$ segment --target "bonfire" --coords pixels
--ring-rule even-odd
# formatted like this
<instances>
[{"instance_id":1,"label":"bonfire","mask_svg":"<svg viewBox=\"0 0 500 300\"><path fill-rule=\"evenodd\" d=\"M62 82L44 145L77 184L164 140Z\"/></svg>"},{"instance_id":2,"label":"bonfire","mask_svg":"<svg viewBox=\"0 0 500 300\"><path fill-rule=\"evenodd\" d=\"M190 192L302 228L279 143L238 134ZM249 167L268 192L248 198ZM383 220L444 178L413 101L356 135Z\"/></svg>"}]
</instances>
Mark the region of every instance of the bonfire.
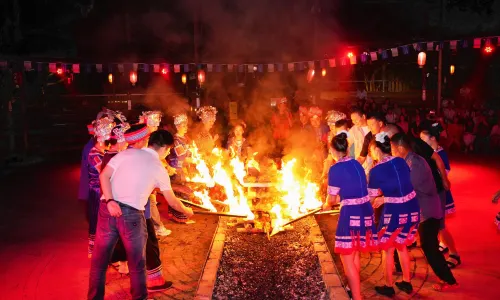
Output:
<instances>
[{"instance_id":1,"label":"bonfire","mask_svg":"<svg viewBox=\"0 0 500 300\"><path fill-rule=\"evenodd\" d=\"M214 148L211 153L202 154L194 142L190 145L194 167L189 173L188 184L193 191L193 195L201 205L196 206L209 212L224 216L233 216L229 220L230 225L242 225L238 232L259 233L266 233L269 237L283 230L292 230L290 224L308 215L318 212L322 204L319 194L319 184L310 179L311 170L299 165L298 160L294 158L282 162L280 170L272 161L267 161L261 166L255 158L258 152L244 162L237 157L230 158L226 152L219 148Z\"/></svg>"}]
</instances>

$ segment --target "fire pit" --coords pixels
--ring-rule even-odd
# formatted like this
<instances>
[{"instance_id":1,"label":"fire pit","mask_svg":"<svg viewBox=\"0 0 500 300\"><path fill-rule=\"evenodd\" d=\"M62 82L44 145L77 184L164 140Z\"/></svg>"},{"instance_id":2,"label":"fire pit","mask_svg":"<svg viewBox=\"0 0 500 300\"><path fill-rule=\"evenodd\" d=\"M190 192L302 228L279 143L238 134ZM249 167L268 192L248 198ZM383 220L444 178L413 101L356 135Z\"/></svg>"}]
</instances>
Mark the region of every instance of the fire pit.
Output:
<instances>
[{"instance_id":1,"label":"fire pit","mask_svg":"<svg viewBox=\"0 0 500 300\"><path fill-rule=\"evenodd\" d=\"M313 243L310 233L311 226L315 222L310 216L295 223L293 231L286 231L269 240L265 235L257 235L238 232L237 227L230 227L226 232L226 237L221 261L217 273L215 287L211 298L216 299L328 299L327 290L322 278L321 269L317 254L314 250Z\"/></svg>"}]
</instances>

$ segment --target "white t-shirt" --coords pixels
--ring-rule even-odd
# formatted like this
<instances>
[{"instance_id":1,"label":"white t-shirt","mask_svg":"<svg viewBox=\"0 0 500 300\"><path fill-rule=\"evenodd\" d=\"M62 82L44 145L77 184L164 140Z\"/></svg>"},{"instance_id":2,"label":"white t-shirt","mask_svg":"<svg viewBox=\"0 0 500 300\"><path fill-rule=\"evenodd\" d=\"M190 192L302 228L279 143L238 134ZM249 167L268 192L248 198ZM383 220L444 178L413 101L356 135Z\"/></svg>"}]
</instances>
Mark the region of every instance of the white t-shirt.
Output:
<instances>
[{"instance_id":1,"label":"white t-shirt","mask_svg":"<svg viewBox=\"0 0 500 300\"><path fill-rule=\"evenodd\" d=\"M149 196L156 187L162 191L171 189L170 179L166 170L160 160L157 152L150 148L138 149L130 148L119 153L110 160L107 166L113 168L113 173L111 177L111 184L113 199L119 202L130 206L143 211Z\"/></svg>"}]
</instances>

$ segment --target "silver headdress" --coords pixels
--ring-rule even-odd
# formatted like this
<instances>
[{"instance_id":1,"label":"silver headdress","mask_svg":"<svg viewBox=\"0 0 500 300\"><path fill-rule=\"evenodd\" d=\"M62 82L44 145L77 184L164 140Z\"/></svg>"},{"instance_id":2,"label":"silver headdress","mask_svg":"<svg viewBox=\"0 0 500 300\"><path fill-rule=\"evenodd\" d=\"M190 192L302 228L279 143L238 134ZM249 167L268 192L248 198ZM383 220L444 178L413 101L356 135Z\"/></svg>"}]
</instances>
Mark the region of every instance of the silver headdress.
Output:
<instances>
[{"instance_id":1,"label":"silver headdress","mask_svg":"<svg viewBox=\"0 0 500 300\"><path fill-rule=\"evenodd\" d=\"M140 120L139 123L147 124L148 127L158 127L160 124L162 116L162 112L158 111L147 111L142 113L142 116L140 116Z\"/></svg>"},{"instance_id":2,"label":"silver headdress","mask_svg":"<svg viewBox=\"0 0 500 300\"><path fill-rule=\"evenodd\" d=\"M204 124L205 123L212 121L215 122L216 118L217 110L215 107L211 106L204 106L199 109L197 114Z\"/></svg>"},{"instance_id":3,"label":"silver headdress","mask_svg":"<svg viewBox=\"0 0 500 300\"><path fill-rule=\"evenodd\" d=\"M341 112L333 110L329 111L328 112L326 118L327 124L332 126L338 121L343 120L347 118L345 114Z\"/></svg>"},{"instance_id":4,"label":"silver headdress","mask_svg":"<svg viewBox=\"0 0 500 300\"><path fill-rule=\"evenodd\" d=\"M178 114L173 117L174 119L174 125L177 126L178 126L183 123L187 123L188 119L186 114Z\"/></svg>"},{"instance_id":5,"label":"silver headdress","mask_svg":"<svg viewBox=\"0 0 500 300\"><path fill-rule=\"evenodd\" d=\"M126 142L125 137L125 133L129 128L130 130L130 126L128 123L124 122L116 126L113 130L113 137L116 138L116 139L118 143L122 143Z\"/></svg>"},{"instance_id":6,"label":"silver headdress","mask_svg":"<svg viewBox=\"0 0 500 300\"><path fill-rule=\"evenodd\" d=\"M115 125L112 118L108 117L103 117L95 121L94 125L95 131L95 135L96 137L98 142L101 143L111 138L111 134Z\"/></svg>"}]
</instances>

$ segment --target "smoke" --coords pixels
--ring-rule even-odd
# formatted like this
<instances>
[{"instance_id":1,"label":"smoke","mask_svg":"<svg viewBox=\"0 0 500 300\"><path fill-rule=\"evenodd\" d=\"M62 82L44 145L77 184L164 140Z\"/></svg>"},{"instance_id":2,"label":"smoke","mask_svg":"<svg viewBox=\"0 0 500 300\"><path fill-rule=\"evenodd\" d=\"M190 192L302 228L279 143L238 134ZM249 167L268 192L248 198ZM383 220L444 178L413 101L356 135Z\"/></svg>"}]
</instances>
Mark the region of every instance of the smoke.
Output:
<instances>
[{"instance_id":1,"label":"smoke","mask_svg":"<svg viewBox=\"0 0 500 300\"><path fill-rule=\"evenodd\" d=\"M149 109L154 110L158 110L162 111L165 117L170 118L177 114L184 113L189 114L191 108L187 100L177 93L174 89L171 84L166 81L162 78L157 78L148 88L144 101L144 105Z\"/></svg>"},{"instance_id":2,"label":"smoke","mask_svg":"<svg viewBox=\"0 0 500 300\"><path fill-rule=\"evenodd\" d=\"M224 62L238 62L242 63L317 59L321 57L335 45L338 37L336 33L337 27L331 12L335 5L330 2L322 1L255 0L251 1L217 0L212 1L188 0L184 2L185 15L193 15L197 10L202 25L201 36L203 47L200 52L202 60L220 60ZM315 39L318 43L315 48Z\"/></svg>"}]
</instances>

